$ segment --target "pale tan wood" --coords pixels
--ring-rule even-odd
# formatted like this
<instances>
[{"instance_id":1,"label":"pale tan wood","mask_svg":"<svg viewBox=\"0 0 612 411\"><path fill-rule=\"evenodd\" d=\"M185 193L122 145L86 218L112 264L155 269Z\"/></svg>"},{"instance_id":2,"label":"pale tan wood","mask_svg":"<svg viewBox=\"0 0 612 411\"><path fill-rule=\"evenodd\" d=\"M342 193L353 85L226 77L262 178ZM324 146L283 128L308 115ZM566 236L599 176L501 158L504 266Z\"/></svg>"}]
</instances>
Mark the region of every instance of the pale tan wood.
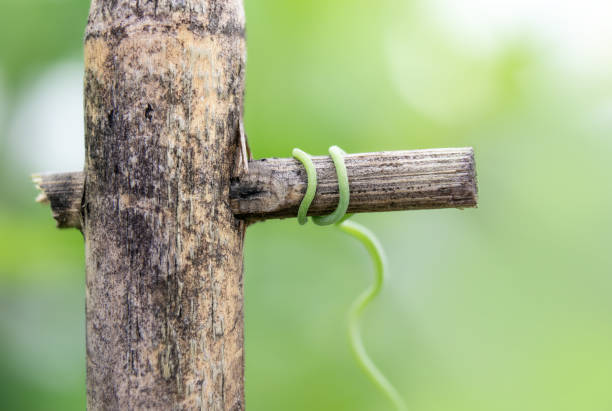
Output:
<instances>
[{"instance_id":1,"label":"pale tan wood","mask_svg":"<svg viewBox=\"0 0 612 411\"><path fill-rule=\"evenodd\" d=\"M350 189L349 213L375 212L420 209L476 207L477 203L477 189L474 157L472 148L448 148L438 149L350 154L345 157ZM305 170L301 163L292 158L272 158L249 162L249 173L233 181L230 193L231 208L237 216L250 220L295 217L306 190L307 178ZM339 199L338 185L335 168L330 156L314 156L313 162L317 170L318 181L316 195L309 209L309 215L323 215L334 211Z\"/></svg>"}]
</instances>

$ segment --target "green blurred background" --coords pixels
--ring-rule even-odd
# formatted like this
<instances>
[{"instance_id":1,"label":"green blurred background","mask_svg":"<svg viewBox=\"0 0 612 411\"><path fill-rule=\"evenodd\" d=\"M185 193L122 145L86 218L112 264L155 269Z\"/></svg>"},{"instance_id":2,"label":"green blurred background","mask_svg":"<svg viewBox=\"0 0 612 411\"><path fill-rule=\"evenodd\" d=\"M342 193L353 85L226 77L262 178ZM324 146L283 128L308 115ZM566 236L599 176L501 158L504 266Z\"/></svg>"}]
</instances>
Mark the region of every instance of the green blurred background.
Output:
<instances>
[{"instance_id":1,"label":"green blurred background","mask_svg":"<svg viewBox=\"0 0 612 411\"><path fill-rule=\"evenodd\" d=\"M612 47L612 5L596 0L573 2L512 0L315 0L309 1L245 0L248 35L246 126L254 156L288 156L294 146L322 155L332 143L352 152L456 146L475 146L480 195L479 209L401 212L355 216L379 235L387 250L391 269L389 283L362 320L365 343L373 357L414 410L588 410L612 410L612 258L609 250L612 227ZM56 230L48 208L34 203L36 192L29 180L30 172L80 169L83 163L81 89L83 33L88 9L87 0L1 0L0 5L0 408L10 410L79 410L85 406L84 291L83 241L79 232ZM336 231L288 220L259 223L248 230L245 253L246 391L248 410L386 410L389 405L360 373L350 354L345 333L345 314L353 298L367 286L373 274L364 250L353 240Z\"/></svg>"}]
</instances>

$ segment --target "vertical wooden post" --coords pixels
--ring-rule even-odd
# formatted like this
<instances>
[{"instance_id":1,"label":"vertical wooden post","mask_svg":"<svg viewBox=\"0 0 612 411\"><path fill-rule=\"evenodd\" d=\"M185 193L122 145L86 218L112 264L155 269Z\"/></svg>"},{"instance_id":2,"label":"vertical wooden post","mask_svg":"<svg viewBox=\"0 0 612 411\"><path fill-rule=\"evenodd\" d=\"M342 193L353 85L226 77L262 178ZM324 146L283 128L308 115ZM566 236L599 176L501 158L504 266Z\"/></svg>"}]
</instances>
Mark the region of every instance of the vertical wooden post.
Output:
<instances>
[{"instance_id":1,"label":"vertical wooden post","mask_svg":"<svg viewBox=\"0 0 612 411\"><path fill-rule=\"evenodd\" d=\"M242 252L245 224L234 217L229 204L230 179L239 147L239 124L242 110L245 62L244 17L242 0L92 0L85 40L85 95L86 147L85 188L82 203L82 228L86 242L87 286L87 404L89 409L175 409L244 410L243 369L243 331Z\"/></svg>"}]
</instances>

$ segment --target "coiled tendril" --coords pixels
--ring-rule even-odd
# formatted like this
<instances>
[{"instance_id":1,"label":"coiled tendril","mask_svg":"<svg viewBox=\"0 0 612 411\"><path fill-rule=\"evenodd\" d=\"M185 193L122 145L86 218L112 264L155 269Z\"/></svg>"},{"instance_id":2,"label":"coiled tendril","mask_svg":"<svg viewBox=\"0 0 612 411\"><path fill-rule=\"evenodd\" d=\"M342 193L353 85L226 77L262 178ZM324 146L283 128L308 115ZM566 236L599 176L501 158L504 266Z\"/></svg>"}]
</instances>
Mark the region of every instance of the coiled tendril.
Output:
<instances>
[{"instance_id":1,"label":"coiled tendril","mask_svg":"<svg viewBox=\"0 0 612 411\"><path fill-rule=\"evenodd\" d=\"M346 213L349 204L350 196L348 177L344 159L345 152L337 146L333 146L328 149L334 163L338 179L340 197L337 207L330 215L312 217L313 222L318 225L329 225L334 224L342 231L350 235L362 243L367 250L375 266L375 282L354 301L349 312L348 323L348 335L353 354L359 366L366 375L393 404L397 410L405 411L407 408L399 393L376 366L368 355L362 341L359 324L360 316L368 304L379 294L384 281L386 270L386 259L381 244L373 233L362 225L346 220L352 216ZM317 176L316 169L309 154L299 149L295 148L291 154L304 165L308 179L307 189L299 208L297 216L298 222L302 225L307 222L307 212L315 196L317 183Z\"/></svg>"}]
</instances>

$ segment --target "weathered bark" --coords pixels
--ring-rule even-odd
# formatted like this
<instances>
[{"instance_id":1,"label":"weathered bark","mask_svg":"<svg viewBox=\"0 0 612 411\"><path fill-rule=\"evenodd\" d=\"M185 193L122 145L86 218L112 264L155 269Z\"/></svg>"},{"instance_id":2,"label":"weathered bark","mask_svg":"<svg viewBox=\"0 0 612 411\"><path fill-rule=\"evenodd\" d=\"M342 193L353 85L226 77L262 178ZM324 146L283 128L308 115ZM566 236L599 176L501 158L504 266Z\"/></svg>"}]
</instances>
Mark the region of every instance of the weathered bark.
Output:
<instances>
[{"instance_id":1,"label":"weathered bark","mask_svg":"<svg viewBox=\"0 0 612 411\"><path fill-rule=\"evenodd\" d=\"M420 209L477 207L477 189L474 159L472 148L447 148L409 151L397 151L351 154L345 155L350 191L349 213L375 212ZM230 192L232 210L238 217L250 220L295 217L307 187L307 177L303 164L292 158L274 158L249 162L249 173L235 179ZM308 211L308 215L324 215L332 212L338 204L339 194L336 171L330 156L315 156L313 162L317 171L317 189L315 197Z\"/></svg>"},{"instance_id":2,"label":"weathered bark","mask_svg":"<svg viewBox=\"0 0 612 411\"><path fill-rule=\"evenodd\" d=\"M477 206L477 185L473 150L469 148L438 149L351 154L345 157L349 177L351 197L348 211L352 213L417 209L448 208L465 208ZM289 158L271 158L249 161L249 172L233 179L230 191L230 205L235 215L248 221L276 218L294 217L307 187L307 178L303 165L296 160ZM35 180L42 193L37 200L50 203L53 214L60 228L80 228L79 207L82 195L84 174L70 173L39 175ZM329 156L312 158L317 169L318 181L317 193L309 210L309 215L323 215L332 212L338 201L338 188L335 169Z\"/></svg>"},{"instance_id":3,"label":"weathered bark","mask_svg":"<svg viewBox=\"0 0 612 411\"><path fill-rule=\"evenodd\" d=\"M89 409L175 409L244 410L243 378L242 249L245 223L235 218L228 203L230 180L238 151L245 64L244 17L241 0L92 0L85 40L85 97L86 147L85 186L82 205L82 227L86 242L87 395Z\"/></svg>"}]
</instances>

